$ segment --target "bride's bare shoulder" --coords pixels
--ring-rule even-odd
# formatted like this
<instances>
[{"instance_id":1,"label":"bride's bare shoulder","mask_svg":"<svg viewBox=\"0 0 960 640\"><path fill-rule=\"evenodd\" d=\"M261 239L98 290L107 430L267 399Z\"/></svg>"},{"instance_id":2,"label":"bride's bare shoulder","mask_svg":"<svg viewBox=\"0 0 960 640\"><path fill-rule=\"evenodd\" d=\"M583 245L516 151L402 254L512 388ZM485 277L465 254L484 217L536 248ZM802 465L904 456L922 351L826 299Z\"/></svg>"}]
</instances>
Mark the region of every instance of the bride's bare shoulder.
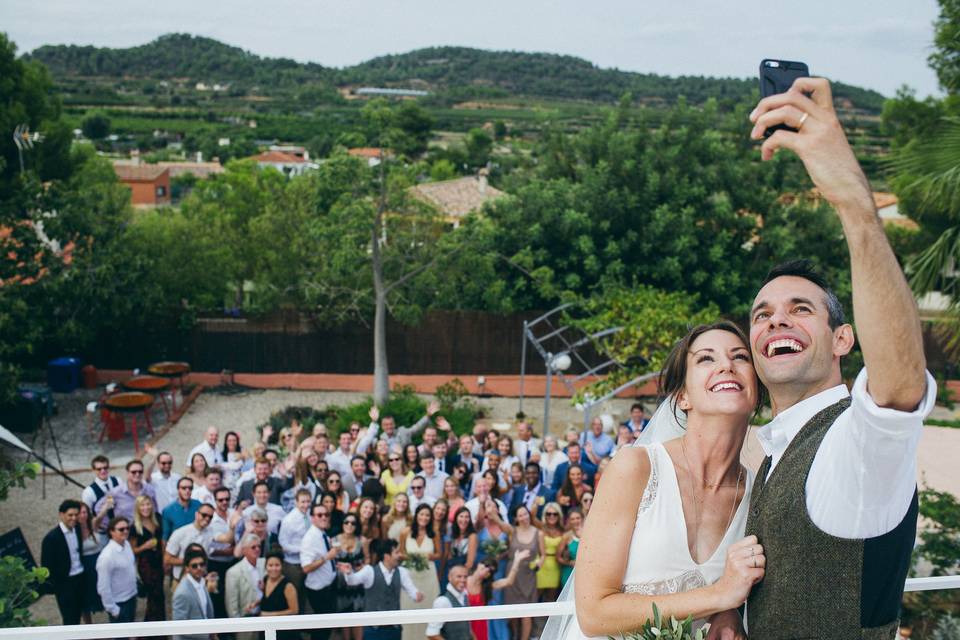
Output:
<instances>
[{"instance_id":1,"label":"bride's bare shoulder","mask_svg":"<svg viewBox=\"0 0 960 640\"><path fill-rule=\"evenodd\" d=\"M619 450L613 458L604 473L600 488L613 485L617 491L629 490L636 488L641 493L646 485L651 472L651 463L648 451L645 447L626 447ZM608 485L607 480L612 480Z\"/></svg>"}]
</instances>

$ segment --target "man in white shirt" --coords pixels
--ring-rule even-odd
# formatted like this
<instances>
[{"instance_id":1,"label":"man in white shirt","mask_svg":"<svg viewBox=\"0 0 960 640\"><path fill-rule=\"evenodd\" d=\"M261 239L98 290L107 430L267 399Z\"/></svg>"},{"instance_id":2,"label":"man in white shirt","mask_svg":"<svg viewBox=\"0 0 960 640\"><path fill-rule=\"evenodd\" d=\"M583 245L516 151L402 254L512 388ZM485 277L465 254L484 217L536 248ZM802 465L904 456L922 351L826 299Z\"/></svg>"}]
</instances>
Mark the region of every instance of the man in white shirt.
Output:
<instances>
[{"instance_id":1,"label":"man in white shirt","mask_svg":"<svg viewBox=\"0 0 960 640\"><path fill-rule=\"evenodd\" d=\"M343 478L350 473L351 455L351 437L349 431L344 431L339 434L338 442L339 446L336 450L325 457L330 469L338 471Z\"/></svg>"},{"instance_id":2,"label":"man in white shirt","mask_svg":"<svg viewBox=\"0 0 960 640\"><path fill-rule=\"evenodd\" d=\"M296 587L300 604L300 611L302 611L305 598L304 585L304 574L301 566L300 555L301 546L305 535L311 526L309 511L312 500L312 495L308 489L299 489L295 496L295 506L282 520L279 531L278 541L283 551L284 556L282 568L284 576Z\"/></svg>"},{"instance_id":3,"label":"man in white shirt","mask_svg":"<svg viewBox=\"0 0 960 640\"><path fill-rule=\"evenodd\" d=\"M136 609L137 587L137 574L136 563L132 549L128 541L130 525L125 517L114 517L108 525L108 533L110 540L100 553L96 561L97 579L97 591L104 607L112 623L133 622Z\"/></svg>"},{"instance_id":4,"label":"man in white shirt","mask_svg":"<svg viewBox=\"0 0 960 640\"><path fill-rule=\"evenodd\" d=\"M479 475L474 482L476 490L475 497L467 501L464 506L469 510L473 521L476 522L481 506L491 499L497 506L501 519L505 522L509 522L508 515L508 510L505 504L500 500L492 497L490 494L492 487L493 480Z\"/></svg>"},{"instance_id":5,"label":"man in white shirt","mask_svg":"<svg viewBox=\"0 0 960 640\"><path fill-rule=\"evenodd\" d=\"M208 466L216 466L223 463L223 458L222 453L217 447L219 432L216 426L209 426L205 433L205 440L194 447L189 453L186 460L186 468L190 470L190 465L194 454L199 453L203 455L207 462Z\"/></svg>"},{"instance_id":6,"label":"man in white shirt","mask_svg":"<svg viewBox=\"0 0 960 640\"><path fill-rule=\"evenodd\" d=\"M444 481L450 475L436 470L436 462L432 452L427 452L420 460L422 471L416 476L424 479L426 485L425 490L425 496L433 499L434 501L442 497Z\"/></svg>"},{"instance_id":7,"label":"man in white shirt","mask_svg":"<svg viewBox=\"0 0 960 640\"><path fill-rule=\"evenodd\" d=\"M164 550L164 566L172 569L173 581L171 585L172 590L176 591L176 583L180 580L183 569L185 551L190 544L196 543L202 546L206 554L210 554L211 544L217 536L208 528L214 515L214 508L208 504L202 504L196 512L194 522L179 528L172 533Z\"/></svg>"},{"instance_id":8,"label":"man in white shirt","mask_svg":"<svg viewBox=\"0 0 960 640\"><path fill-rule=\"evenodd\" d=\"M517 423L517 437L513 444L513 453L524 465L529 462L534 462L539 463L540 457L541 442L538 438L534 437L531 425L524 421Z\"/></svg>"},{"instance_id":9,"label":"man in white shirt","mask_svg":"<svg viewBox=\"0 0 960 640\"><path fill-rule=\"evenodd\" d=\"M94 471L95 475L93 482L84 489L81 495L81 499L88 507L91 513L95 513L94 508L95 504L99 501L113 489L120 484L119 480L109 472L110 466L109 459L103 455L96 455L91 462L91 466ZM107 518L112 518L114 515L112 510L107 514Z\"/></svg>"},{"instance_id":10,"label":"man in white shirt","mask_svg":"<svg viewBox=\"0 0 960 640\"><path fill-rule=\"evenodd\" d=\"M280 506L269 501L271 493L269 485L266 481L258 481L254 486L253 495L254 499L254 503L243 510L243 515L245 519L250 517L254 509L258 508L262 510L267 514L268 520L268 530L270 534L276 535L279 529L281 522L286 514Z\"/></svg>"},{"instance_id":11,"label":"man in white shirt","mask_svg":"<svg viewBox=\"0 0 960 640\"><path fill-rule=\"evenodd\" d=\"M425 490L426 482L424 478L418 475L414 477L411 481L408 493L409 499L409 506L408 508L411 513L415 513L417 508L421 504L426 504L431 507L435 504L436 500L429 496L425 495Z\"/></svg>"},{"instance_id":12,"label":"man in white shirt","mask_svg":"<svg viewBox=\"0 0 960 640\"><path fill-rule=\"evenodd\" d=\"M774 419L757 433L767 457L755 480L746 532L757 536L768 564L748 599L748 619L751 636L851 637L869 627L871 637L893 637L916 531L916 453L924 418L934 406L935 384L926 367L917 306L882 227L870 188L838 121L829 83L821 78L798 78L789 91L763 99L751 115L755 140L772 126L787 125L793 129L775 131L760 148L765 161L781 146L798 154L820 194L836 209L849 247L854 309L865 366L848 392L842 381L840 359L854 347L854 333L836 296L807 260L785 263L772 269L752 304L750 340L756 372L769 391ZM844 601L840 615L817 615L821 603ZM847 575L845 581L810 582L802 575Z\"/></svg>"},{"instance_id":13,"label":"man in white shirt","mask_svg":"<svg viewBox=\"0 0 960 640\"><path fill-rule=\"evenodd\" d=\"M158 513L162 512L168 505L177 500L177 483L182 476L173 470L173 456L167 451L160 452L152 445L146 445L146 452L154 457L147 469L146 476L155 490Z\"/></svg>"},{"instance_id":14,"label":"man in white shirt","mask_svg":"<svg viewBox=\"0 0 960 640\"><path fill-rule=\"evenodd\" d=\"M340 563L337 568L344 577L345 582L351 586L361 586L366 590L364 611L368 613L398 610L400 606L399 586L416 602L421 602L425 596L416 587L407 569L400 567L401 555L397 541L389 538L377 540L371 543L372 551L381 557L381 561L376 565L366 565L355 573L348 563ZM399 625L365 627L365 638L379 640L401 640L401 630Z\"/></svg>"},{"instance_id":15,"label":"man in white shirt","mask_svg":"<svg viewBox=\"0 0 960 640\"><path fill-rule=\"evenodd\" d=\"M204 478L204 484L196 487L190 497L202 503L210 504L215 506L214 492L222 486L222 472L219 468L211 467L208 468Z\"/></svg>"},{"instance_id":16,"label":"man in white shirt","mask_svg":"<svg viewBox=\"0 0 960 640\"><path fill-rule=\"evenodd\" d=\"M233 539L236 528L241 515L236 509L229 509L231 493L227 487L219 487L214 491L213 504L215 511L208 528L215 537L209 546L208 571L224 577L234 560L234 548ZM219 617L226 617L226 612L224 597L224 590L221 589L211 594L215 613Z\"/></svg>"},{"instance_id":17,"label":"man in white shirt","mask_svg":"<svg viewBox=\"0 0 960 640\"><path fill-rule=\"evenodd\" d=\"M334 561L339 549L334 549L326 532L330 525L330 513L327 508L320 504L316 504L311 507L311 526L302 539L300 550L300 563L306 577L304 583L307 598L314 613L321 614L334 612L336 607L335 588L334 580L336 576ZM330 630L318 629L311 632L311 640L329 640Z\"/></svg>"},{"instance_id":18,"label":"man in white shirt","mask_svg":"<svg viewBox=\"0 0 960 640\"><path fill-rule=\"evenodd\" d=\"M467 580L467 569L461 565L456 565L449 570L448 577L449 581L446 590L433 601L432 608L458 608L468 606L466 590ZM469 640L472 636L469 619L464 621L434 622L428 624L426 630L426 636L428 640L460 639Z\"/></svg>"}]
</instances>

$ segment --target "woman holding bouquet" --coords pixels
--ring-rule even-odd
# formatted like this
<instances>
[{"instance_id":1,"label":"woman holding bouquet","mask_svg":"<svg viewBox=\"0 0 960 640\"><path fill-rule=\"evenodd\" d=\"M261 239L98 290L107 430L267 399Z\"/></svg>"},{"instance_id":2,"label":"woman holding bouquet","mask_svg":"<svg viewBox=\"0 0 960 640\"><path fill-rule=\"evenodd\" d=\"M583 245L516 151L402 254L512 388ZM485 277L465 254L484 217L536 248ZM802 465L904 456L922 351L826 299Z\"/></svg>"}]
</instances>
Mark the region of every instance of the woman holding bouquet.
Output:
<instances>
[{"instance_id":1,"label":"woman holding bouquet","mask_svg":"<svg viewBox=\"0 0 960 640\"><path fill-rule=\"evenodd\" d=\"M440 592L438 578L434 562L440 557L440 541L433 527L432 508L427 504L422 504L417 507L410 527L401 531L399 540L403 564L408 570L414 585L425 596L417 603L405 593L401 593L401 609L415 609L430 608ZM403 625L402 640L422 640L426 635L426 624Z\"/></svg>"}]
</instances>

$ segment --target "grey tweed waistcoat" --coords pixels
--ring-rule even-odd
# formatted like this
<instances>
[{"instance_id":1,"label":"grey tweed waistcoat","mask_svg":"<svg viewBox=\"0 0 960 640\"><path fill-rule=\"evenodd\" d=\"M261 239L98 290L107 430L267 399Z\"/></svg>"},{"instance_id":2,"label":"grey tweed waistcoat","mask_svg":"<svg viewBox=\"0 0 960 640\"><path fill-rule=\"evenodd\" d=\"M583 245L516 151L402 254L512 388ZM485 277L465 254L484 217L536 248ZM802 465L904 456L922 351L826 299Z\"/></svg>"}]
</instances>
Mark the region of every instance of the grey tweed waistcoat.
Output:
<instances>
[{"instance_id":1,"label":"grey tweed waistcoat","mask_svg":"<svg viewBox=\"0 0 960 640\"><path fill-rule=\"evenodd\" d=\"M809 638L824 640L891 640L895 638L902 595L916 533L917 511L916 492L906 514L895 529L878 537L866 539L844 539L827 534L813 523L807 511L805 486L809 472L824 437L839 416L851 403L847 398L822 410L806 423L787 448L768 480L771 458L767 457L756 475L745 533L757 536L766 556L765 578L754 587L748 600L747 621L751 640L779 640Z\"/></svg>"}]
</instances>

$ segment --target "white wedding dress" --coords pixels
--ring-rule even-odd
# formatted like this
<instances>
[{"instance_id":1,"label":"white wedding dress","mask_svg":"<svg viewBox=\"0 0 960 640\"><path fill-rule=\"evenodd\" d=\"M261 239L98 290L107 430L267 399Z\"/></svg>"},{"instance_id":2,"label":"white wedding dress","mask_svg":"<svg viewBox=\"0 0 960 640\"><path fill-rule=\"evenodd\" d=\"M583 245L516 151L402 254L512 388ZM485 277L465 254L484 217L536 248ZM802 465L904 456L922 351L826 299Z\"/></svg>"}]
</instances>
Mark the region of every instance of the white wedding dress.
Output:
<instances>
[{"instance_id":1,"label":"white wedding dress","mask_svg":"<svg viewBox=\"0 0 960 640\"><path fill-rule=\"evenodd\" d=\"M687 546L687 533L678 483L672 460L663 446L661 438L670 439L677 436L677 430L666 425L677 421L660 415L655 432L637 444L646 449L651 461L651 474L641 499L628 552L627 566L621 584L624 592L657 595L683 592L712 584L722 576L725 564L726 549L744 536L753 474L748 471L745 480L746 491L720 544L711 557L701 564L694 562ZM550 617L541 637L545 639L584 640L588 638L580 630L575 615ZM560 595L559 600L573 600L576 570ZM695 621L694 630L702 625L704 621ZM663 402L657 414L669 403ZM655 414L651 424L659 417ZM624 634L635 630L625 629Z\"/></svg>"}]
</instances>

